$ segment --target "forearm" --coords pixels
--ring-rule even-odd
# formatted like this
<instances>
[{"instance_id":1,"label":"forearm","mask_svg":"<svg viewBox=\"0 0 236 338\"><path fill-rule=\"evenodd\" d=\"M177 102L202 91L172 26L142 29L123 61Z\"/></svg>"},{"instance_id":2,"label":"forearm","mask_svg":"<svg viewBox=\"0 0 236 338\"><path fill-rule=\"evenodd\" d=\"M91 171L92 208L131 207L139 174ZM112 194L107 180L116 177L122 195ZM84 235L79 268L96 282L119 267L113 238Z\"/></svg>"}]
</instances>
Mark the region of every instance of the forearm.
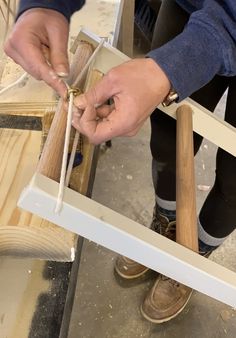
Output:
<instances>
[{"instance_id":1,"label":"forearm","mask_svg":"<svg viewBox=\"0 0 236 338\"><path fill-rule=\"evenodd\" d=\"M178 93L181 100L190 95L207 83L217 74L228 76L236 75L236 32L235 28L236 12L236 4L234 0L228 0L224 1L224 6L213 0L206 0L200 9L194 12L190 17L188 24L182 33L174 39L163 46L150 52L149 56L157 62L165 72L173 86Z\"/></svg>"},{"instance_id":2,"label":"forearm","mask_svg":"<svg viewBox=\"0 0 236 338\"><path fill-rule=\"evenodd\" d=\"M34 8L41 8L52 9L57 11L63 14L68 20L69 21L72 14L83 6L86 0L36 0L20 0L19 5L19 7L17 17L18 17L24 12L29 9Z\"/></svg>"}]
</instances>

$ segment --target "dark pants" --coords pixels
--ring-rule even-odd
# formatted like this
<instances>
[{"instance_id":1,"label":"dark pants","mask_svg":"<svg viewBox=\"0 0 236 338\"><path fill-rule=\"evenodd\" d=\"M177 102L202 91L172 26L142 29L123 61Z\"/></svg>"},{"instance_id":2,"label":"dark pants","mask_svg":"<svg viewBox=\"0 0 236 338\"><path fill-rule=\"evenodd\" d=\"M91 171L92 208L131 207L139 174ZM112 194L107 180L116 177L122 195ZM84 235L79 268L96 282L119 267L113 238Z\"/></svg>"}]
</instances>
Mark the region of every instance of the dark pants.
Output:
<instances>
[{"instance_id":1,"label":"dark pants","mask_svg":"<svg viewBox=\"0 0 236 338\"><path fill-rule=\"evenodd\" d=\"M222 238L227 236L235 229L236 223L236 158L223 150L219 148L217 153L216 162L216 176L214 185L209 194L200 212L200 222L206 232L213 237ZM151 117L151 150L153 158L154 168L153 178L155 191L158 197L170 201L175 201L176 197L175 187L176 175L176 142L176 122L158 109L157 108ZM236 128L236 77L228 77L216 76L212 81L192 95L191 98L209 110L213 111L226 89L228 88L227 102L225 114L225 120ZM189 15L176 4L174 0L163 0L158 16L154 33L152 49L157 48L180 33L188 21ZM195 133L194 136L194 152L197 153L202 141L202 137Z\"/></svg>"}]
</instances>

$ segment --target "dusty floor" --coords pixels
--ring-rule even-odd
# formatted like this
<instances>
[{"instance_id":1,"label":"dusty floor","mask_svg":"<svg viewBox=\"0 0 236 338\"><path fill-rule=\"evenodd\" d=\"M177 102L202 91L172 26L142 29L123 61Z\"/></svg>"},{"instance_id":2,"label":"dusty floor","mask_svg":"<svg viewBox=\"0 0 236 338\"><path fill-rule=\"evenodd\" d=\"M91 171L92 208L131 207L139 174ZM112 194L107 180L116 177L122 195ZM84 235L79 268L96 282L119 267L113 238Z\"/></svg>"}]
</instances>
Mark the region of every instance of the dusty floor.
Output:
<instances>
[{"instance_id":1,"label":"dusty floor","mask_svg":"<svg viewBox=\"0 0 236 338\"><path fill-rule=\"evenodd\" d=\"M236 337L236 310L199 293L195 292L186 308L177 318L167 323L160 325L151 324L141 317L139 308L143 298L155 279L156 275L152 273L147 280L142 280L137 283L121 281L114 273L113 269L116 253L112 252L89 241L85 241L79 275L70 331L69 338L133 338L137 337L155 338L164 337L171 338L175 337L182 338L211 338ZM150 128L148 122L135 138L122 138L114 140L112 148L101 154L98 166L93 193L93 198L105 205L147 226L151 219L153 204L154 204L151 176L151 159L149 149L149 140ZM215 146L204 140L196 160L197 202L199 210L207 192L201 190L200 185L211 186L214 174L215 158ZM235 271L236 267L235 259L236 253L236 234L232 234L225 244L212 255L211 259ZM222 113L224 102L218 108L218 113Z\"/></svg>"}]
</instances>

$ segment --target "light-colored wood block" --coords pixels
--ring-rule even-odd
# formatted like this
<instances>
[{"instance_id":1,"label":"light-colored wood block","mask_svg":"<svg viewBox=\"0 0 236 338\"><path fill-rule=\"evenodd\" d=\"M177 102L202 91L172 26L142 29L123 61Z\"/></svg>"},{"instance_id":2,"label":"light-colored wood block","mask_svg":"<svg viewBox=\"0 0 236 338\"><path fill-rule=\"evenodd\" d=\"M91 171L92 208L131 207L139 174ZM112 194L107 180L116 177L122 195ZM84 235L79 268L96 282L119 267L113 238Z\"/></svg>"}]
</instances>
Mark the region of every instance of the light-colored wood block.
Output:
<instances>
[{"instance_id":1,"label":"light-colored wood block","mask_svg":"<svg viewBox=\"0 0 236 338\"><path fill-rule=\"evenodd\" d=\"M29 116L42 117L48 112L55 112L56 108L58 102L57 101L41 102L43 101L38 102L34 101L35 102L0 102L0 114L12 115L17 116Z\"/></svg>"},{"instance_id":2,"label":"light-colored wood block","mask_svg":"<svg viewBox=\"0 0 236 338\"><path fill-rule=\"evenodd\" d=\"M9 255L30 257L34 257L44 259L62 261L70 261L73 254L76 243L76 236L73 234L37 216L18 208L16 204L23 187L28 183L36 167L38 161L41 138L41 132L33 131L9 129L0 129L0 156L1 160L0 167L0 256Z\"/></svg>"}]
</instances>

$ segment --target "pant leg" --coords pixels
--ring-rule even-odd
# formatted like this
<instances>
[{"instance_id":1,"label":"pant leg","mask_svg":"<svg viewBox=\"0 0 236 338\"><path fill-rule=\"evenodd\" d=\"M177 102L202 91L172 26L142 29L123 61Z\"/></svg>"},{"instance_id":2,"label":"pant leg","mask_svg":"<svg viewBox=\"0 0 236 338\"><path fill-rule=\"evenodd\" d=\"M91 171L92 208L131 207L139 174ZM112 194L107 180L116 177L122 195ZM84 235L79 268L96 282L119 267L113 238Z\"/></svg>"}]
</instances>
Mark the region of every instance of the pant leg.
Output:
<instances>
[{"instance_id":1,"label":"pant leg","mask_svg":"<svg viewBox=\"0 0 236 338\"><path fill-rule=\"evenodd\" d=\"M216 176L214 185L203 206L199 216L200 222L204 227L204 230L215 238L208 238L208 244L217 245L217 238L221 239L229 235L236 227L236 157L219 148L217 153L216 162ZM225 116L225 120L235 127L236 127L236 77L234 77L229 79L229 85Z\"/></svg>"},{"instance_id":2,"label":"pant leg","mask_svg":"<svg viewBox=\"0 0 236 338\"><path fill-rule=\"evenodd\" d=\"M156 109L151 117L151 137L150 146L153 159L153 182L156 195L161 199L169 201L176 201L176 194L175 189L176 183L176 123L173 119L157 109ZM152 49L157 48L179 34L183 29L188 20L189 16L186 12L177 5L174 0L163 0L158 16L153 38ZM216 76L211 82L192 95L193 99L208 109L213 111L221 97L227 87L227 78ZM194 153L196 154L202 141L202 137L194 132Z\"/></svg>"}]
</instances>

